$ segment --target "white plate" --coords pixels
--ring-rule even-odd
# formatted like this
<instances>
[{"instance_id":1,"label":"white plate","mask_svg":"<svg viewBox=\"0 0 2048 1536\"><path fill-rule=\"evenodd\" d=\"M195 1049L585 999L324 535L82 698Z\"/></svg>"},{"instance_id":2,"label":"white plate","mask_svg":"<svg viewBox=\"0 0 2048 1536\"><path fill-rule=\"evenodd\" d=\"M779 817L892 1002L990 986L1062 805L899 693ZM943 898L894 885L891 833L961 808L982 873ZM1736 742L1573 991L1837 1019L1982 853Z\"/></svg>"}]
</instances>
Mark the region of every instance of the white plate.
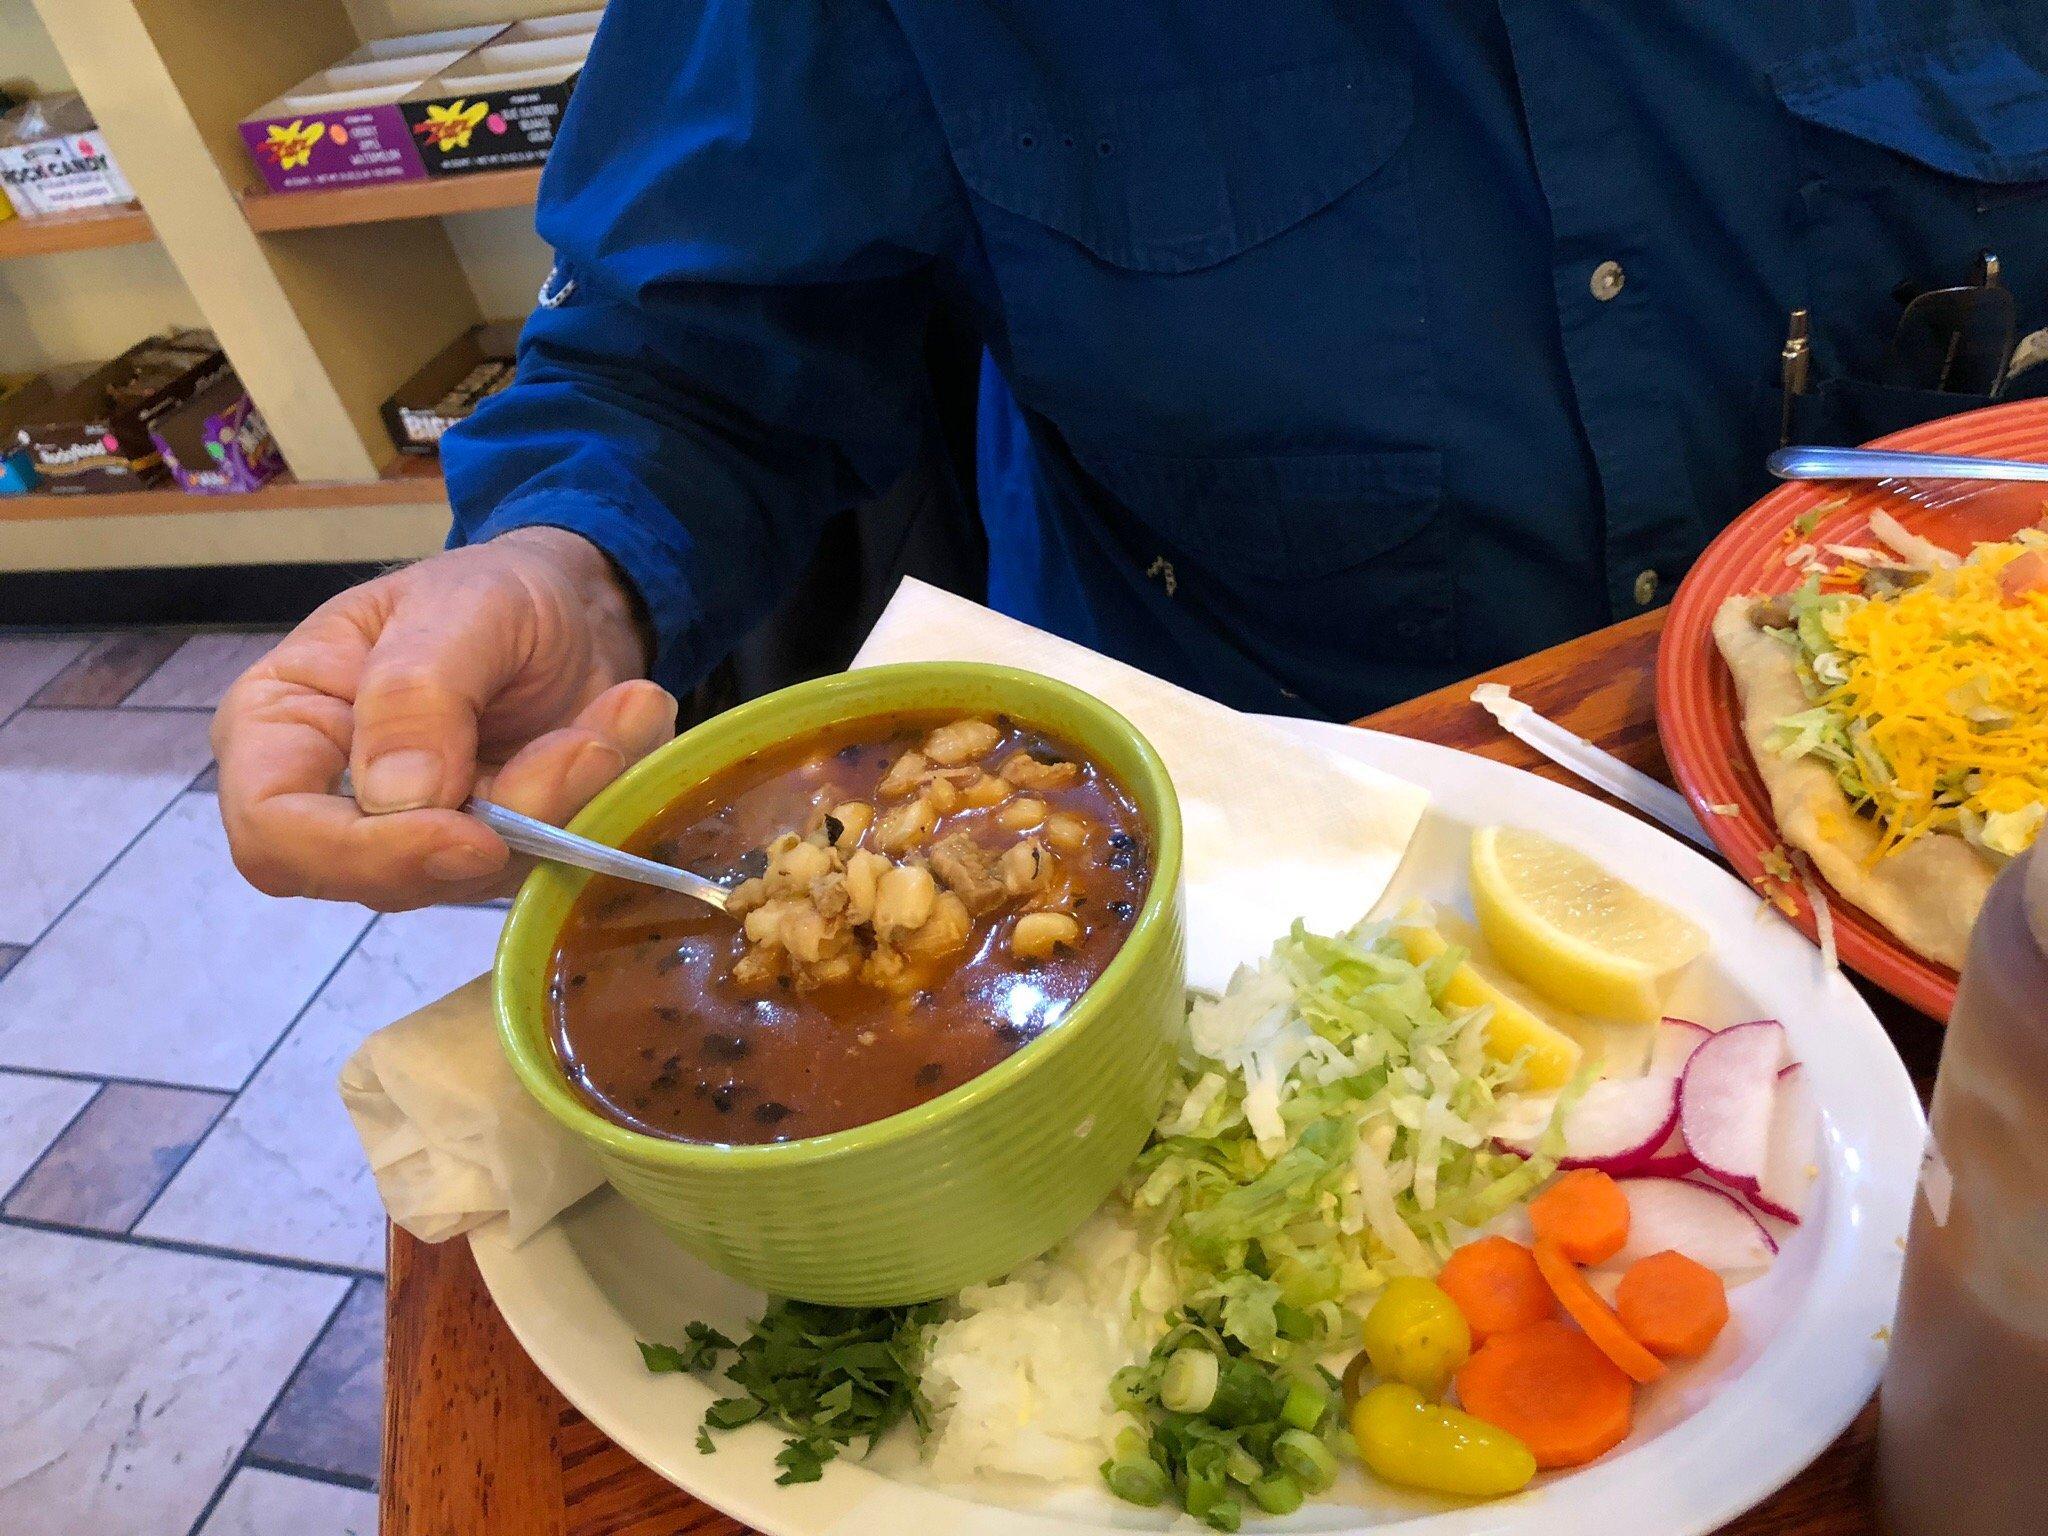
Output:
<instances>
[{"instance_id":1,"label":"white plate","mask_svg":"<svg viewBox=\"0 0 2048 1536\"><path fill-rule=\"evenodd\" d=\"M1672 1009L1719 1025L1765 1015L1783 1020L1825 1113L1820 1177L1811 1212L1767 1275L1732 1293L1734 1321L1710 1354L1644 1394L1636 1431L1620 1452L1512 1499L1473 1509L1392 1493L1351 1472L1333 1493L1285 1519L1250 1522L1250 1528L1297 1531L1396 1531L1411 1536L1697 1536L1760 1501L1806 1466L1860 1410L1878 1382L1924 1130L1922 1112L1904 1068L1866 1003L1787 925L1759 915L1757 895L1702 856L1635 818L1547 780L1459 751L1351 728L1279 721L1312 742L1427 785L1435 802L1382 909L1417 895L1466 907L1465 850L1473 827L1498 821L1537 829L1573 844L1687 912L1713 935L1712 955L1686 979ZM773 1536L933 1535L1052 1536L1165 1528L1175 1519L1120 1503L1095 1487L1046 1494L1039 1485L1002 1479L942 1487L925 1482L907 1444L886 1445L870 1463L835 1462L815 1485L775 1486L777 1435L758 1425L723 1438L713 1456L695 1450L698 1417L715 1393L705 1380L645 1373L633 1340L679 1338L684 1322L700 1316L730 1333L758 1314L759 1297L697 1265L606 1189L517 1251L484 1233L472 1244L485 1281L521 1344L567 1398L632 1455L707 1502Z\"/></svg>"}]
</instances>

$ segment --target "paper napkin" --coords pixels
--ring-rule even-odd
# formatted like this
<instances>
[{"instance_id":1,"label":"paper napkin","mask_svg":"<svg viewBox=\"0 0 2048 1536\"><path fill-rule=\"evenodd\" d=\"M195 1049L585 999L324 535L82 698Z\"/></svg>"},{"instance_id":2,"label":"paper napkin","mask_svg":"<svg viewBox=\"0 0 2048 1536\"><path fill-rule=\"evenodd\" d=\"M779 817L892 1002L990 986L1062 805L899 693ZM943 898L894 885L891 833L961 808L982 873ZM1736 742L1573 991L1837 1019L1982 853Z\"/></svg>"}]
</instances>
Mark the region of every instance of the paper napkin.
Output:
<instances>
[{"instance_id":1,"label":"paper napkin","mask_svg":"<svg viewBox=\"0 0 2048 1536\"><path fill-rule=\"evenodd\" d=\"M345 1063L338 1082L390 1219L423 1241L438 1243L501 1215L516 1246L603 1181L594 1161L521 1087L500 1049L490 1001L490 977L480 976L439 1000L369 1035Z\"/></svg>"},{"instance_id":2,"label":"paper napkin","mask_svg":"<svg viewBox=\"0 0 2048 1536\"><path fill-rule=\"evenodd\" d=\"M923 583L906 579L856 658L855 667L914 660L979 660L1030 669L1082 688L1124 714L1146 735L1167 765L1182 805L1190 984L1220 989L1238 964L1257 958L1297 917L1326 932L1348 927L1371 911L1391 881L1429 801L1426 792L1408 782L1306 745L1270 725ZM497 1046L486 978L482 978L368 1037L343 1068L341 1090L392 1220L424 1240L440 1241L503 1215L512 1242L521 1242L602 1181L593 1161L521 1089Z\"/></svg>"}]
</instances>

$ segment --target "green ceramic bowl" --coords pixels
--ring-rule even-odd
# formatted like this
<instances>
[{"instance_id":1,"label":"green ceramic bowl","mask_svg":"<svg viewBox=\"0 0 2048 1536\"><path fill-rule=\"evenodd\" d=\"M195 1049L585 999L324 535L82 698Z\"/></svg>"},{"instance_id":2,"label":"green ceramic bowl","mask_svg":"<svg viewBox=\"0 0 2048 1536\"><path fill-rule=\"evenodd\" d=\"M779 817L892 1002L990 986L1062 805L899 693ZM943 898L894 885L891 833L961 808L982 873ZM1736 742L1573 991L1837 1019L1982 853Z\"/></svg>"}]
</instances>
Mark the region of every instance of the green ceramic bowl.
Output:
<instances>
[{"instance_id":1,"label":"green ceramic bowl","mask_svg":"<svg viewBox=\"0 0 2048 1536\"><path fill-rule=\"evenodd\" d=\"M497 953L493 995L502 1043L521 1082L544 1109L586 1143L614 1188L711 1267L772 1294L838 1305L894 1305L932 1298L999 1275L1054 1245L1104 1200L1141 1148L1163 1100L1184 1027L1185 956L1179 803L1164 765L1136 728L1106 705L1070 686L1024 671L969 663L914 663L861 670L795 686L737 708L688 732L638 765L588 805L571 829L606 843L619 844L691 784L760 749L841 721L907 709L1000 713L1061 736L1111 773L1134 798L1150 831L1154 860L1150 890L1127 943L1061 1023L981 1075L918 1107L848 1131L780 1144L729 1146L668 1141L619 1126L589 1108L568 1087L548 1037L548 968L559 930L587 875L550 865L534 872L515 901Z\"/></svg>"}]
</instances>

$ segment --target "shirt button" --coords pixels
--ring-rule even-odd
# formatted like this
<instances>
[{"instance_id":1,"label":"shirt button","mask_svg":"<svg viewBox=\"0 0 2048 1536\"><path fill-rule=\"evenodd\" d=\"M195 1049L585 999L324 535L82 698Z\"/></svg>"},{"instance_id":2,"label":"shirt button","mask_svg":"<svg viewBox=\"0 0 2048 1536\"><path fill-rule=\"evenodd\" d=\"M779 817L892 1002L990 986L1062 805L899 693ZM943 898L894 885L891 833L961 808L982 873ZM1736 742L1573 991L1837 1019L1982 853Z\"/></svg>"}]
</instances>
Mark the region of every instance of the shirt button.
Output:
<instances>
[{"instance_id":1,"label":"shirt button","mask_svg":"<svg viewBox=\"0 0 2048 1536\"><path fill-rule=\"evenodd\" d=\"M1616 260L1605 260L1593 270L1589 280L1589 290L1596 299L1604 302L1614 299L1622 290L1626 281L1624 269Z\"/></svg>"},{"instance_id":2,"label":"shirt button","mask_svg":"<svg viewBox=\"0 0 2048 1536\"><path fill-rule=\"evenodd\" d=\"M1633 588L1633 596L1638 606L1646 607L1652 603L1656 596L1659 582L1658 572L1652 570L1644 570L1636 577Z\"/></svg>"}]
</instances>

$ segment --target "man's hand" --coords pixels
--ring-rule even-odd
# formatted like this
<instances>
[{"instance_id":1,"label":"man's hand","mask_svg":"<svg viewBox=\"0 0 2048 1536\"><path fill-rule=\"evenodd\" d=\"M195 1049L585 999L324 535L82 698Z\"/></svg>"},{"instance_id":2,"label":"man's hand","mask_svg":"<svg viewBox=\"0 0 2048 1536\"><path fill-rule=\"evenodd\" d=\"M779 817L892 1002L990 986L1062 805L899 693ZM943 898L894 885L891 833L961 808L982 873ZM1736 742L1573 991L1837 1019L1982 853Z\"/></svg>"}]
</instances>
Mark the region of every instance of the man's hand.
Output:
<instances>
[{"instance_id":1,"label":"man's hand","mask_svg":"<svg viewBox=\"0 0 2048 1536\"><path fill-rule=\"evenodd\" d=\"M387 911L501 894L525 872L495 833L453 808L472 792L559 825L633 762L673 736L677 702L656 684L637 679L647 660L630 601L605 555L587 541L562 529L530 528L424 560L341 594L322 606L234 684L212 726L222 810L237 868L265 893L349 900ZM344 768L349 771L355 798L338 793Z\"/></svg>"}]
</instances>

